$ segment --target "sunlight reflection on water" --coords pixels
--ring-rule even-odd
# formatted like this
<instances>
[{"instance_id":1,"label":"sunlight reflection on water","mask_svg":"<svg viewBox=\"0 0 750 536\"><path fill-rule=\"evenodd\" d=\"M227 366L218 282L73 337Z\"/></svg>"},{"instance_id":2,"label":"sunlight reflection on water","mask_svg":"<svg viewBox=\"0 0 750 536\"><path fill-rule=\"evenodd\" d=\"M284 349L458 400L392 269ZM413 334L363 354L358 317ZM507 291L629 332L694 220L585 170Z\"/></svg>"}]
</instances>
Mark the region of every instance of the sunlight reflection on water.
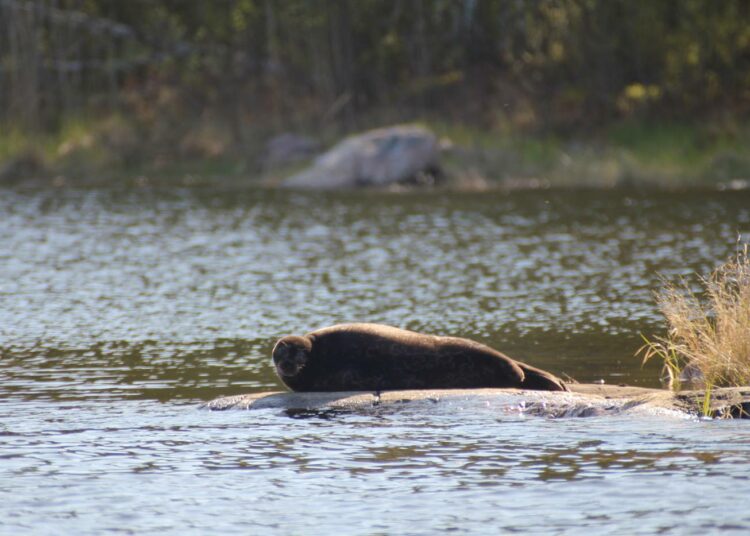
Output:
<instances>
[{"instance_id":1,"label":"sunlight reflection on water","mask_svg":"<svg viewBox=\"0 0 750 536\"><path fill-rule=\"evenodd\" d=\"M737 232L750 233L750 198L747 193L650 195L607 192L530 192L510 194L305 194L265 191L2 191L0 198L0 493L0 533L199 532L344 533L538 532L698 533L750 528L750 515L741 498L750 490L750 432L746 424L679 419L661 415L549 419L473 402L409 410L364 412L198 412L195 403L215 396L280 388L268 360L275 339L341 321L368 320L431 332L475 338L536 365L582 380L657 386L657 372L632 357L643 333L659 332L661 323L651 295L661 273L669 277L709 270L732 251Z\"/></svg>"}]
</instances>

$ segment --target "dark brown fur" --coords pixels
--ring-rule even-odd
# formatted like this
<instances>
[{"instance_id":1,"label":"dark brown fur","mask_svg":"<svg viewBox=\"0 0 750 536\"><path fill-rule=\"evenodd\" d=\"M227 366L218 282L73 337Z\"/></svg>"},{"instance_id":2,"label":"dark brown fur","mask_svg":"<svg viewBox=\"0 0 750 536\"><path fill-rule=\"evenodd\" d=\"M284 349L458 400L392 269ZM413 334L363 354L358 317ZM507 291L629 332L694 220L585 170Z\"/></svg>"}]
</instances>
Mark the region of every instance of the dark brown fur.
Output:
<instances>
[{"instance_id":1,"label":"dark brown fur","mask_svg":"<svg viewBox=\"0 0 750 536\"><path fill-rule=\"evenodd\" d=\"M329 327L300 336L288 336L279 340L273 350L273 360L280 378L292 391L369 391L415 389L481 388L485 387L564 391L568 390L562 381L549 373L514 360L489 347L467 339L428 335L377 324L343 324Z\"/></svg>"}]
</instances>

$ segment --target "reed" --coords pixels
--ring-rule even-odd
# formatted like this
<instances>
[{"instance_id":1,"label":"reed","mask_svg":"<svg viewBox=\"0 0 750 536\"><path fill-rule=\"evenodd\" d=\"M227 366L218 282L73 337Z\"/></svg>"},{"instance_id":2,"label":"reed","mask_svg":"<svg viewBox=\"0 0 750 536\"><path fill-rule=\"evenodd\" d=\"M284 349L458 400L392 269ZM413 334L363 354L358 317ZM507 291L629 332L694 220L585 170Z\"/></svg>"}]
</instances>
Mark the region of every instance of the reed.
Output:
<instances>
[{"instance_id":1,"label":"reed","mask_svg":"<svg viewBox=\"0 0 750 536\"><path fill-rule=\"evenodd\" d=\"M668 330L666 337L657 336L652 341L644 337L645 345L639 350L644 363L655 357L663 361L665 375L671 388L678 389L686 382L702 385L705 390L703 409L704 414L709 415L711 390L715 387L745 386L750 384L750 261L747 244L738 248L737 253L708 276L700 278L700 293L695 293L684 279L676 284L667 282L656 296L659 307L667 322Z\"/></svg>"}]
</instances>

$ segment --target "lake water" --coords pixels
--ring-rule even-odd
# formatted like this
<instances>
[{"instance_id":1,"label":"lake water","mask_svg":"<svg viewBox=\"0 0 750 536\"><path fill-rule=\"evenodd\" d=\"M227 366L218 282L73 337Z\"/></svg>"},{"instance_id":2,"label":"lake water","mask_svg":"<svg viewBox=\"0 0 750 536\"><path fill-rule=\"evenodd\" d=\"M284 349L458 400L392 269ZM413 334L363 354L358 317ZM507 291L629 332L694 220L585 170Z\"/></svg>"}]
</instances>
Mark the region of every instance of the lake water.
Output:
<instances>
[{"instance_id":1,"label":"lake water","mask_svg":"<svg viewBox=\"0 0 750 536\"><path fill-rule=\"evenodd\" d=\"M750 428L746 422L709 421L662 414L556 419L526 416L513 408L479 401L351 412L201 411L197 405L216 396L281 389L268 357L276 338L340 322L367 321L480 340L517 358L578 380L658 387L658 366L644 367L634 355L644 335L664 330L652 296L660 278L707 272L733 252L738 234L750 235L750 193L518 192L514 193L310 194L249 189L172 191L142 190L2 190L0 197L0 534L198 533L299 534L571 533L675 533L750 532Z\"/></svg>"}]
</instances>

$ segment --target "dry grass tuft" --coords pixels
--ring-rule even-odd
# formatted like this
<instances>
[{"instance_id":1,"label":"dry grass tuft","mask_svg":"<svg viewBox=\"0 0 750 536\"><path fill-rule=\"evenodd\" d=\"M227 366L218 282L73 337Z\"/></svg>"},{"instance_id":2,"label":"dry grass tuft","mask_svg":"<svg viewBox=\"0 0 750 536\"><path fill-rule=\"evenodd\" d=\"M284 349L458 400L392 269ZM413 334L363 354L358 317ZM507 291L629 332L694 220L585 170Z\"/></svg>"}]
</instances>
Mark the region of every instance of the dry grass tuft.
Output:
<instances>
[{"instance_id":1,"label":"dry grass tuft","mask_svg":"<svg viewBox=\"0 0 750 536\"><path fill-rule=\"evenodd\" d=\"M667 283L664 289L657 293L658 305L668 324L668 335L650 341L644 337L646 343L639 351L643 356L644 363L654 357L661 358L671 386L679 390L681 382L690 381L703 384L707 392L705 414L707 411L711 389L715 386L750 386L750 261L747 244L737 249L738 253L714 271L710 276L700 278L702 292L697 296L683 279L678 285Z\"/></svg>"}]
</instances>

